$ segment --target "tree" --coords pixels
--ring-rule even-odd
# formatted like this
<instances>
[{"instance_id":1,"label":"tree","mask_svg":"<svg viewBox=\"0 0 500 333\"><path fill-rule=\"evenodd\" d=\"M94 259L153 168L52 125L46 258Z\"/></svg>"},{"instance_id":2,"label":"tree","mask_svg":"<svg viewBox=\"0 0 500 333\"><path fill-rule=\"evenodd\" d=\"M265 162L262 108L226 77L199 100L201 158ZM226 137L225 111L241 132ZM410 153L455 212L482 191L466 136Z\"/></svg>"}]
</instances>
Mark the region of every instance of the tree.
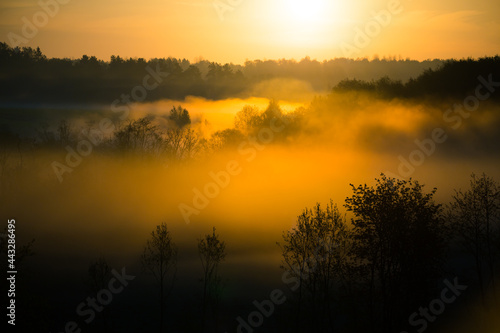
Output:
<instances>
[{"instance_id":1,"label":"tree","mask_svg":"<svg viewBox=\"0 0 500 333\"><path fill-rule=\"evenodd\" d=\"M250 106L244 106L244 108L235 115L235 121L234 119L235 128L245 135L255 134L264 127L276 126L278 128L284 125L288 125L297 114L290 115L284 114L277 101L271 100L264 111L260 111L258 108ZM284 133L286 133L281 130L276 131Z\"/></svg>"},{"instance_id":2,"label":"tree","mask_svg":"<svg viewBox=\"0 0 500 333\"><path fill-rule=\"evenodd\" d=\"M209 142L210 146L214 151L226 148L227 147L235 147L242 143L245 139L244 135L240 131L236 129L224 129L226 130L221 130L214 133L212 135Z\"/></svg>"},{"instance_id":3,"label":"tree","mask_svg":"<svg viewBox=\"0 0 500 333\"><path fill-rule=\"evenodd\" d=\"M350 233L344 217L342 217L336 205L331 202L323 210L319 203L312 209L305 209L302 214L298 217L296 226L283 234L283 243L278 243L281 249L283 258L282 267L295 283L291 286L292 290L298 292L296 321L297 320L296 328L300 329L303 303L309 302L309 307L312 312L309 318L316 332L333 328L332 315L332 302L333 292L345 279L350 260L349 257Z\"/></svg>"},{"instance_id":4,"label":"tree","mask_svg":"<svg viewBox=\"0 0 500 333\"><path fill-rule=\"evenodd\" d=\"M109 288L108 287L109 282L112 277L111 268L105 259L101 257L96 261L90 264L88 270L88 285L91 293L97 294L100 290ZM102 323L101 321L103 331L106 329L107 321L108 308L106 306L101 312Z\"/></svg>"},{"instance_id":5,"label":"tree","mask_svg":"<svg viewBox=\"0 0 500 333\"><path fill-rule=\"evenodd\" d=\"M213 300L214 306L215 330L217 330L217 310L218 300L221 284L220 276L218 274L218 265L225 259L226 253L226 246L225 242L220 240L218 235L214 232L217 230L213 227L212 235L208 234L203 238L198 240L198 251L203 270L203 287L202 310L202 331L204 331L205 327L207 304L209 300Z\"/></svg>"},{"instance_id":6,"label":"tree","mask_svg":"<svg viewBox=\"0 0 500 333\"><path fill-rule=\"evenodd\" d=\"M97 293L102 289L107 288L109 281L112 276L110 267L105 259L101 257L96 261L89 265L88 272L88 284L91 292Z\"/></svg>"},{"instance_id":7,"label":"tree","mask_svg":"<svg viewBox=\"0 0 500 333\"><path fill-rule=\"evenodd\" d=\"M180 160L178 161L189 159L193 157L197 151L199 142L199 140L192 129L177 129L170 129L165 133L165 137L163 141L163 151L166 155L168 159L175 160Z\"/></svg>"},{"instance_id":8,"label":"tree","mask_svg":"<svg viewBox=\"0 0 500 333\"><path fill-rule=\"evenodd\" d=\"M162 133L157 126L152 123L152 119L148 117L144 117L134 121L132 121L123 127L114 132L114 140L116 147L124 151L140 155L140 156L153 155L157 155L161 152L163 145L163 140Z\"/></svg>"},{"instance_id":9,"label":"tree","mask_svg":"<svg viewBox=\"0 0 500 333\"><path fill-rule=\"evenodd\" d=\"M72 132L71 127L67 120L63 119L65 120L61 120L57 129L57 132L59 137L59 141L61 145L61 146L65 146L71 143L72 139Z\"/></svg>"},{"instance_id":10,"label":"tree","mask_svg":"<svg viewBox=\"0 0 500 333\"><path fill-rule=\"evenodd\" d=\"M173 287L175 276L177 253L177 248L173 242L166 223L157 226L155 230L151 232L151 237L147 242L141 259L143 267L152 274L159 285L160 311L160 332L163 332L164 316L165 306L168 295ZM171 272L172 275L169 283L168 276ZM168 285L170 287L167 291Z\"/></svg>"},{"instance_id":11,"label":"tree","mask_svg":"<svg viewBox=\"0 0 500 333\"><path fill-rule=\"evenodd\" d=\"M173 107L170 112L169 119L174 122L177 126L178 128L182 128L192 123L191 122L190 116L188 110L179 105L178 107Z\"/></svg>"},{"instance_id":12,"label":"tree","mask_svg":"<svg viewBox=\"0 0 500 333\"><path fill-rule=\"evenodd\" d=\"M263 125L268 127L271 126L273 120L275 120L273 121L282 120L284 116L283 112L279 104L276 100L271 100L261 116ZM282 123L278 124L276 125L282 125L280 124Z\"/></svg>"},{"instance_id":13,"label":"tree","mask_svg":"<svg viewBox=\"0 0 500 333\"><path fill-rule=\"evenodd\" d=\"M235 128L243 133L247 135L251 133L257 129L262 125L261 113L256 107L248 106L248 105L243 107L243 109L236 114L235 119Z\"/></svg>"},{"instance_id":14,"label":"tree","mask_svg":"<svg viewBox=\"0 0 500 333\"><path fill-rule=\"evenodd\" d=\"M395 330L403 325L412 309L422 303L429 295L433 280L438 277L445 241L445 230L440 205L434 203L433 198L436 188L429 193L423 193L423 186L416 181L387 178L383 173L380 179L376 179L376 187L369 187L365 184L357 187L351 184L354 194L346 199L345 207L355 215L352 221L353 227L354 253L360 261L361 277L365 277L370 308L371 324L386 332ZM376 325L376 318L381 318L381 323Z\"/></svg>"},{"instance_id":15,"label":"tree","mask_svg":"<svg viewBox=\"0 0 500 333\"><path fill-rule=\"evenodd\" d=\"M498 256L498 249L494 247L500 234L500 185L491 178L484 174L480 178L472 173L470 183L470 189L464 192L460 191L456 191L452 202L449 207L449 214L455 228L458 239L465 250L473 256L481 293L484 302L485 287L491 284L494 291L495 287L495 273Z\"/></svg>"}]
</instances>

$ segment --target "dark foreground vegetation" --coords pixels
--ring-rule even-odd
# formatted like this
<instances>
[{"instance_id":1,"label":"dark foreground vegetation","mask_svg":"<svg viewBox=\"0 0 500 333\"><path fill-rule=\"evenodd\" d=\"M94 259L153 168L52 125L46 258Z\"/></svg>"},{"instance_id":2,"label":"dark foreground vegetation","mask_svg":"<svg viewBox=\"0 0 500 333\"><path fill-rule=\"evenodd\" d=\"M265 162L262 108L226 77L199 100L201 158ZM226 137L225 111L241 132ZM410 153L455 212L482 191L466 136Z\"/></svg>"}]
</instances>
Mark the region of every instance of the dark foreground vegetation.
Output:
<instances>
[{"instance_id":1,"label":"dark foreground vegetation","mask_svg":"<svg viewBox=\"0 0 500 333\"><path fill-rule=\"evenodd\" d=\"M195 286L189 289L195 294L182 314L185 322L181 324L171 316L184 301L169 297L183 277L176 275L179 252L167 223L161 223L150 235L141 258L143 274L152 276L151 283L143 288L156 288L156 296L149 299L150 314L138 308L132 319L123 316L111 305L103 307L91 316L87 311L85 328L93 332L115 332L139 321L142 315L149 320L140 331L227 332L423 332L453 331L448 326L468 304L477 304L486 313L498 305L498 275L500 271L500 184L486 175L472 174L469 188L455 193L447 205L436 204L433 197L436 189L428 191L418 181L393 179L382 174L373 186L352 184L352 194L341 205L352 218L347 219L343 209L332 203L307 208L298 216L294 228L283 233L283 238L276 243L282 251L283 287L272 292L269 299L255 301L247 306L235 308L224 303L225 285L219 270L227 254L226 245L231 239L213 232L198 239L201 291ZM86 281L88 292L106 305L102 293L116 274L107 260L102 256L89 266ZM64 324L50 319L50 308L37 308L23 305L17 323L27 331L48 330ZM22 247L18 257L17 266L23 263L37 245L31 243ZM24 302L36 302L37 297L26 290L17 297ZM490 322L484 322L482 329L495 329ZM6 257L6 243L2 242L2 257ZM238 315L231 318L224 311ZM135 276L127 276L131 282Z\"/></svg>"}]
</instances>

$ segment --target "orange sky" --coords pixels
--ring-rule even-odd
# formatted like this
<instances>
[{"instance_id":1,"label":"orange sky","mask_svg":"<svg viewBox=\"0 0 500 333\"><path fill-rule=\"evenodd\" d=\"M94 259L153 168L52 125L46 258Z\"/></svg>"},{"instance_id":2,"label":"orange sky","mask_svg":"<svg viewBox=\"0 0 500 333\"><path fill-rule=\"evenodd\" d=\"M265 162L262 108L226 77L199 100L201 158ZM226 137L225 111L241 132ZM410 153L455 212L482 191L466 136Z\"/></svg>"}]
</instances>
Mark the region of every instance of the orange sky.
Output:
<instances>
[{"instance_id":1,"label":"orange sky","mask_svg":"<svg viewBox=\"0 0 500 333\"><path fill-rule=\"evenodd\" d=\"M0 0L0 40L12 44L17 43L22 46L38 46L50 57L65 57L76 58L86 54L107 60L113 53L125 57L167 57L186 58L192 61L200 57L213 61L242 63L247 59L312 58L320 60L341 57L401 56L416 59L477 57L497 54L500 49L500 2L491 0L418 0L354 0L348 1L320 0L143 0ZM52 16L43 13L40 3L53 4L47 8L54 12ZM33 23L39 24L36 33L26 27ZM375 20L376 13L380 13L379 21ZM388 8L393 12L387 16Z\"/></svg>"}]
</instances>

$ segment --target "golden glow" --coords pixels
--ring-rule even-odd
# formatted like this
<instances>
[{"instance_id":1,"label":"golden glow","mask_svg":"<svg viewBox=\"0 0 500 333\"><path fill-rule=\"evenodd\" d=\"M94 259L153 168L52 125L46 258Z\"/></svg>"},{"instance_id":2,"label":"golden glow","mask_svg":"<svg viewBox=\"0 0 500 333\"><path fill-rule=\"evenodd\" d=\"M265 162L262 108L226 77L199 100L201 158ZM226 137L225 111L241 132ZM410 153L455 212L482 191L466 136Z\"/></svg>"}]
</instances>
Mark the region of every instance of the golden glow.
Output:
<instances>
[{"instance_id":1,"label":"golden glow","mask_svg":"<svg viewBox=\"0 0 500 333\"><path fill-rule=\"evenodd\" d=\"M161 221L167 221L179 245L188 247L196 243L196 238L214 225L231 243L231 247L246 249L250 246L276 250L275 242L280 240L282 231L290 228L304 207L312 207L316 202L327 203L330 198L340 204L352 191L348 183L363 184L386 171L396 171L399 153L406 156L415 148L413 141L416 131L441 126L440 115L447 104L425 109L417 105L375 101L358 95L357 107L338 107L334 98L325 106L325 110L336 110L317 117L310 115L307 120L307 126L315 130L304 133L296 133L293 142L272 142L255 151L255 159L248 160L249 155L234 149L219 152L205 159L170 169L161 164L146 164L142 161L127 160L96 154L78 167L62 186L58 183L48 186L33 186L30 182L22 183L7 203L12 212L20 212L15 217L30 224L26 230L36 236L37 242L47 242L60 235L78 235L78 239L60 236L60 241L71 242L71 249L97 255L103 250L130 255L140 252L148 233ZM415 179L439 188L438 199L447 200L455 187L467 187L467 175L471 168L498 176L498 159L479 159L465 163L442 158L439 152L416 170ZM191 110L223 110L229 118L235 117L229 110L238 111L244 102L262 109L266 107L261 99L213 101L198 99L182 101L158 102L131 108L131 119L161 112L167 114L171 106L179 103ZM192 204L194 189L204 190L206 184L213 181L210 174L225 170L228 162L235 160L242 168L242 173L230 178L230 185L222 189L198 215L192 215L191 225L186 225L178 207L180 203ZM46 166L63 158L60 152L36 151L36 158L25 158L34 175L44 174L54 178L53 171ZM210 113L205 115L216 129L231 125L224 119ZM402 141L395 145L388 136L395 138L411 138L406 145ZM120 229L119 236L110 241L109 232ZM498 114L496 108L478 115ZM92 248L88 249L88 239L93 239ZM438 117L424 117L427 113ZM28 202L31 210L24 209ZM362 119L361 114L371 115ZM16 200L19 196L27 200Z\"/></svg>"},{"instance_id":2,"label":"golden glow","mask_svg":"<svg viewBox=\"0 0 500 333\"><path fill-rule=\"evenodd\" d=\"M287 0L217 1L226 5L218 14L211 0L176 1L144 0L140 2L113 0L88 0L84 1L69 1L66 5L61 5L57 14L49 19L47 25L38 28L38 33L23 46L40 47L47 56L77 58L85 54L108 60L112 54L124 57L173 57L193 60L201 56L209 61L243 63L248 59L301 59L305 57L321 60L345 56L340 47L341 43L354 44L357 29L363 29L376 13L387 9L390 1L374 0ZM351 57L400 56L419 60L441 58L477 57L496 54L500 48L500 25L496 15L500 10L500 2L488 0L438 1L423 0L419 1L400 1L404 11L392 17L391 23L381 29L381 33ZM7 42L9 33L21 35L24 23L23 17L31 22L36 13L42 10L36 1L6 0L0 4L0 30L1 40Z\"/></svg>"},{"instance_id":3,"label":"golden glow","mask_svg":"<svg viewBox=\"0 0 500 333\"><path fill-rule=\"evenodd\" d=\"M303 48L331 46L339 36L335 32L335 28L340 23L349 6L339 1L315 0L281 0L266 5L265 12L262 16L265 20L266 33L260 38L270 46ZM262 10L262 5L254 10Z\"/></svg>"},{"instance_id":4,"label":"golden glow","mask_svg":"<svg viewBox=\"0 0 500 333\"><path fill-rule=\"evenodd\" d=\"M324 13L326 8L326 1L322 0L288 0L286 4L288 14L292 20L308 22L312 22Z\"/></svg>"},{"instance_id":5,"label":"golden glow","mask_svg":"<svg viewBox=\"0 0 500 333\"><path fill-rule=\"evenodd\" d=\"M234 117L236 113L248 105L264 110L269 105L269 99L261 97L253 97L245 99L234 98L214 101L198 97L188 96L185 100L181 101L171 100L163 100L150 103L136 103L131 106L131 119L138 119L146 116L152 113L157 114L168 114L172 106L181 104L184 108L188 109L194 122L193 127L206 138L207 138L216 131L223 130L234 127ZM306 100L301 101L293 100L280 100L279 96L272 97L277 100L283 112L290 112L296 109L307 105ZM265 85L261 85L258 91L263 95L266 89ZM284 86L293 88L290 85ZM284 98L283 93L280 97ZM290 90L292 94L295 91ZM82 121L82 125L86 122Z\"/></svg>"}]
</instances>

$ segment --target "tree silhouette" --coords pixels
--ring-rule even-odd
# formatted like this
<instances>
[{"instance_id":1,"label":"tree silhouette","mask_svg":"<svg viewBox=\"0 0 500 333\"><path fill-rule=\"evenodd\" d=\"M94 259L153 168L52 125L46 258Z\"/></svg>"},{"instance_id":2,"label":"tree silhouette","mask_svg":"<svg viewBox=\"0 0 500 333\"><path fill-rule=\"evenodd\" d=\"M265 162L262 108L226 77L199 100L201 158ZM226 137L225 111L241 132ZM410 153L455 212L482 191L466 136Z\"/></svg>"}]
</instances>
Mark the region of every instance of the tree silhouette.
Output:
<instances>
[{"instance_id":1,"label":"tree silhouette","mask_svg":"<svg viewBox=\"0 0 500 333\"><path fill-rule=\"evenodd\" d=\"M303 310L307 304L311 311L305 325L314 327L314 331L319 332L333 329L332 306L333 290L344 281L349 263L350 234L345 220L339 212L337 207L331 202L323 210L319 203L312 209L307 209L298 217L296 226L283 234L283 242L278 244L281 249L283 258L282 267L295 282L291 287L297 294L296 330L300 329Z\"/></svg>"},{"instance_id":2,"label":"tree silhouette","mask_svg":"<svg viewBox=\"0 0 500 333\"><path fill-rule=\"evenodd\" d=\"M167 129L163 143L163 151L166 155L167 159L180 161L189 159L194 156L198 149L199 140L197 136L192 129L187 128L183 129L176 129Z\"/></svg>"},{"instance_id":3,"label":"tree silhouette","mask_svg":"<svg viewBox=\"0 0 500 333\"><path fill-rule=\"evenodd\" d=\"M385 332L394 330L402 326L412 309L425 300L431 289L431 283L438 275L445 243L444 232L445 230L441 213L441 206L434 203L433 199L436 189L427 194L423 192L423 186L416 181L388 178L382 174L380 179L376 179L376 187L369 187L365 184L357 187L351 184L354 194L346 199L346 208L354 214L353 223L354 253L360 261L361 277L366 277L365 283L368 287L368 293L372 330L379 329ZM377 323L379 317L381 322Z\"/></svg>"},{"instance_id":4,"label":"tree silhouette","mask_svg":"<svg viewBox=\"0 0 500 333\"><path fill-rule=\"evenodd\" d=\"M485 289L489 284L495 292L495 272L499 257L498 250L495 245L498 240L498 236L500 233L500 185L490 177L483 173L479 178L475 174L471 174L470 187L467 191L456 191L449 209L449 213L458 238L460 242L466 251L473 256L475 264L475 268L483 301L485 296Z\"/></svg>"},{"instance_id":5,"label":"tree silhouette","mask_svg":"<svg viewBox=\"0 0 500 333\"><path fill-rule=\"evenodd\" d=\"M226 247L225 242L220 240L218 235L215 234L216 229L214 227L211 235L207 234L204 238L198 240L198 251L203 270L203 285L202 308L202 331L205 330L207 303L211 300L213 304L213 308L215 323L215 330L217 330L217 309L221 284L221 280L218 271L219 264L225 259L226 253Z\"/></svg>"},{"instance_id":6,"label":"tree silhouette","mask_svg":"<svg viewBox=\"0 0 500 333\"><path fill-rule=\"evenodd\" d=\"M112 141L113 145L121 151L127 153L144 158L165 158L168 160L184 160L192 158L197 150L199 141L193 130L186 128L169 128L165 131L162 131L159 126L154 124L151 117L145 117L131 122L115 131ZM178 113L174 113L181 118L174 118L181 123L190 122L188 111L184 109Z\"/></svg>"},{"instance_id":7,"label":"tree silhouette","mask_svg":"<svg viewBox=\"0 0 500 333\"><path fill-rule=\"evenodd\" d=\"M482 76L486 78L490 76L497 77L500 75L499 68L500 56L475 59L450 60L444 61L437 69L429 68L425 69L417 76L412 77L405 84L400 80L394 80L387 76L384 76L377 80L373 79L370 81L355 79L343 79L334 87L334 91L344 92L349 91L354 91L375 92L379 97L388 98L412 98L433 97L441 99L444 97L461 98L473 93L478 83L478 76ZM493 94L489 97L498 101L499 94Z\"/></svg>"},{"instance_id":8,"label":"tree silhouette","mask_svg":"<svg viewBox=\"0 0 500 333\"><path fill-rule=\"evenodd\" d=\"M170 232L168 231L166 222L157 226L155 230L151 232L151 237L147 241L143 254L141 258L143 267L152 274L159 285L160 320L160 332L163 332L165 306L168 295L173 287L173 284L175 277L177 254L177 249L171 238ZM168 280L168 275L171 274L170 283Z\"/></svg>"},{"instance_id":9,"label":"tree silhouette","mask_svg":"<svg viewBox=\"0 0 500 333\"><path fill-rule=\"evenodd\" d=\"M247 61L244 65L222 64L202 60L192 64L184 59L164 58L160 59L124 58L114 54L109 61L99 60L94 56L84 55L79 59L69 59L47 58L39 48L23 47L12 48L0 41L0 95L6 102L25 103L109 102L125 92L133 89L146 76L145 68L159 68L170 76L163 78L153 90L149 90L145 100L152 101L168 98L180 100L188 96L199 96L212 99L220 99L242 94L248 96L252 87L266 80L280 78L307 81L317 92L332 87L342 91L351 90L372 91L385 98L406 97L462 97L474 92L478 75L498 77L500 57L487 57L478 59L413 61L408 59L353 59L339 58L321 62L305 58L298 62L294 60L264 60ZM498 101L500 94L492 94L490 98Z\"/></svg>"},{"instance_id":10,"label":"tree silhouette","mask_svg":"<svg viewBox=\"0 0 500 333\"><path fill-rule=\"evenodd\" d=\"M245 137L239 130L235 129L226 129L213 133L208 143L210 149L217 150L222 149L228 147L236 147L244 141Z\"/></svg>"},{"instance_id":11,"label":"tree silhouette","mask_svg":"<svg viewBox=\"0 0 500 333\"><path fill-rule=\"evenodd\" d=\"M188 110L179 105L178 107L173 107L170 112L169 119L174 122L177 126L178 128L182 128L192 123L191 122L190 116Z\"/></svg>"},{"instance_id":12,"label":"tree silhouette","mask_svg":"<svg viewBox=\"0 0 500 333\"><path fill-rule=\"evenodd\" d=\"M152 123L152 119L148 117L144 117L134 121L129 122L128 124L116 130L114 134L114 145L120 150L140 156L157 156L161 153L163 141L162 134L158 127Z\"/></svg>"},{"instance_id":13,"label":"tree silhouette","mask_svg":"<svg viewBox=\"0 0 500 333\"><path fill-rule=\"evenodd\" d=\"M93 263L89 265L88 272L88 283L90 291L96 293L102 289L107 288L109 281L112 276L111 273L111 269L109 265L105 259L101 257Z\"/></svg>"},{"instance_id":14,"label":"tree silhouette","mask_svg":"<svg viewBox=\"0 0 500 333\"><path fill-rule=\"evenodd\" d=\"M96 294L101 290L108 288L109 281L112 277L111 268L105 259L101 257L97 260L89 265L88 272L88 285L91 293ZM101 320L102 328L103 333L106 329L106 325L108 324L108 318L107 318L109 307L104 307L101 312L102 322Z\"/></svg>"},{"instance_id":15,"label":"tree silhouette","mask_svg":"<svg viewBox=\"0 0 500 333\"><path fill-rule=\"evenodd\" d=\"M250 106L246 105L248 106L244 106L242 110L238 112L235 116L235 128L243 133L247 135L253 133L254 130L262 125L261 112L255 107Z\"/></svg>"}]
</instances>

